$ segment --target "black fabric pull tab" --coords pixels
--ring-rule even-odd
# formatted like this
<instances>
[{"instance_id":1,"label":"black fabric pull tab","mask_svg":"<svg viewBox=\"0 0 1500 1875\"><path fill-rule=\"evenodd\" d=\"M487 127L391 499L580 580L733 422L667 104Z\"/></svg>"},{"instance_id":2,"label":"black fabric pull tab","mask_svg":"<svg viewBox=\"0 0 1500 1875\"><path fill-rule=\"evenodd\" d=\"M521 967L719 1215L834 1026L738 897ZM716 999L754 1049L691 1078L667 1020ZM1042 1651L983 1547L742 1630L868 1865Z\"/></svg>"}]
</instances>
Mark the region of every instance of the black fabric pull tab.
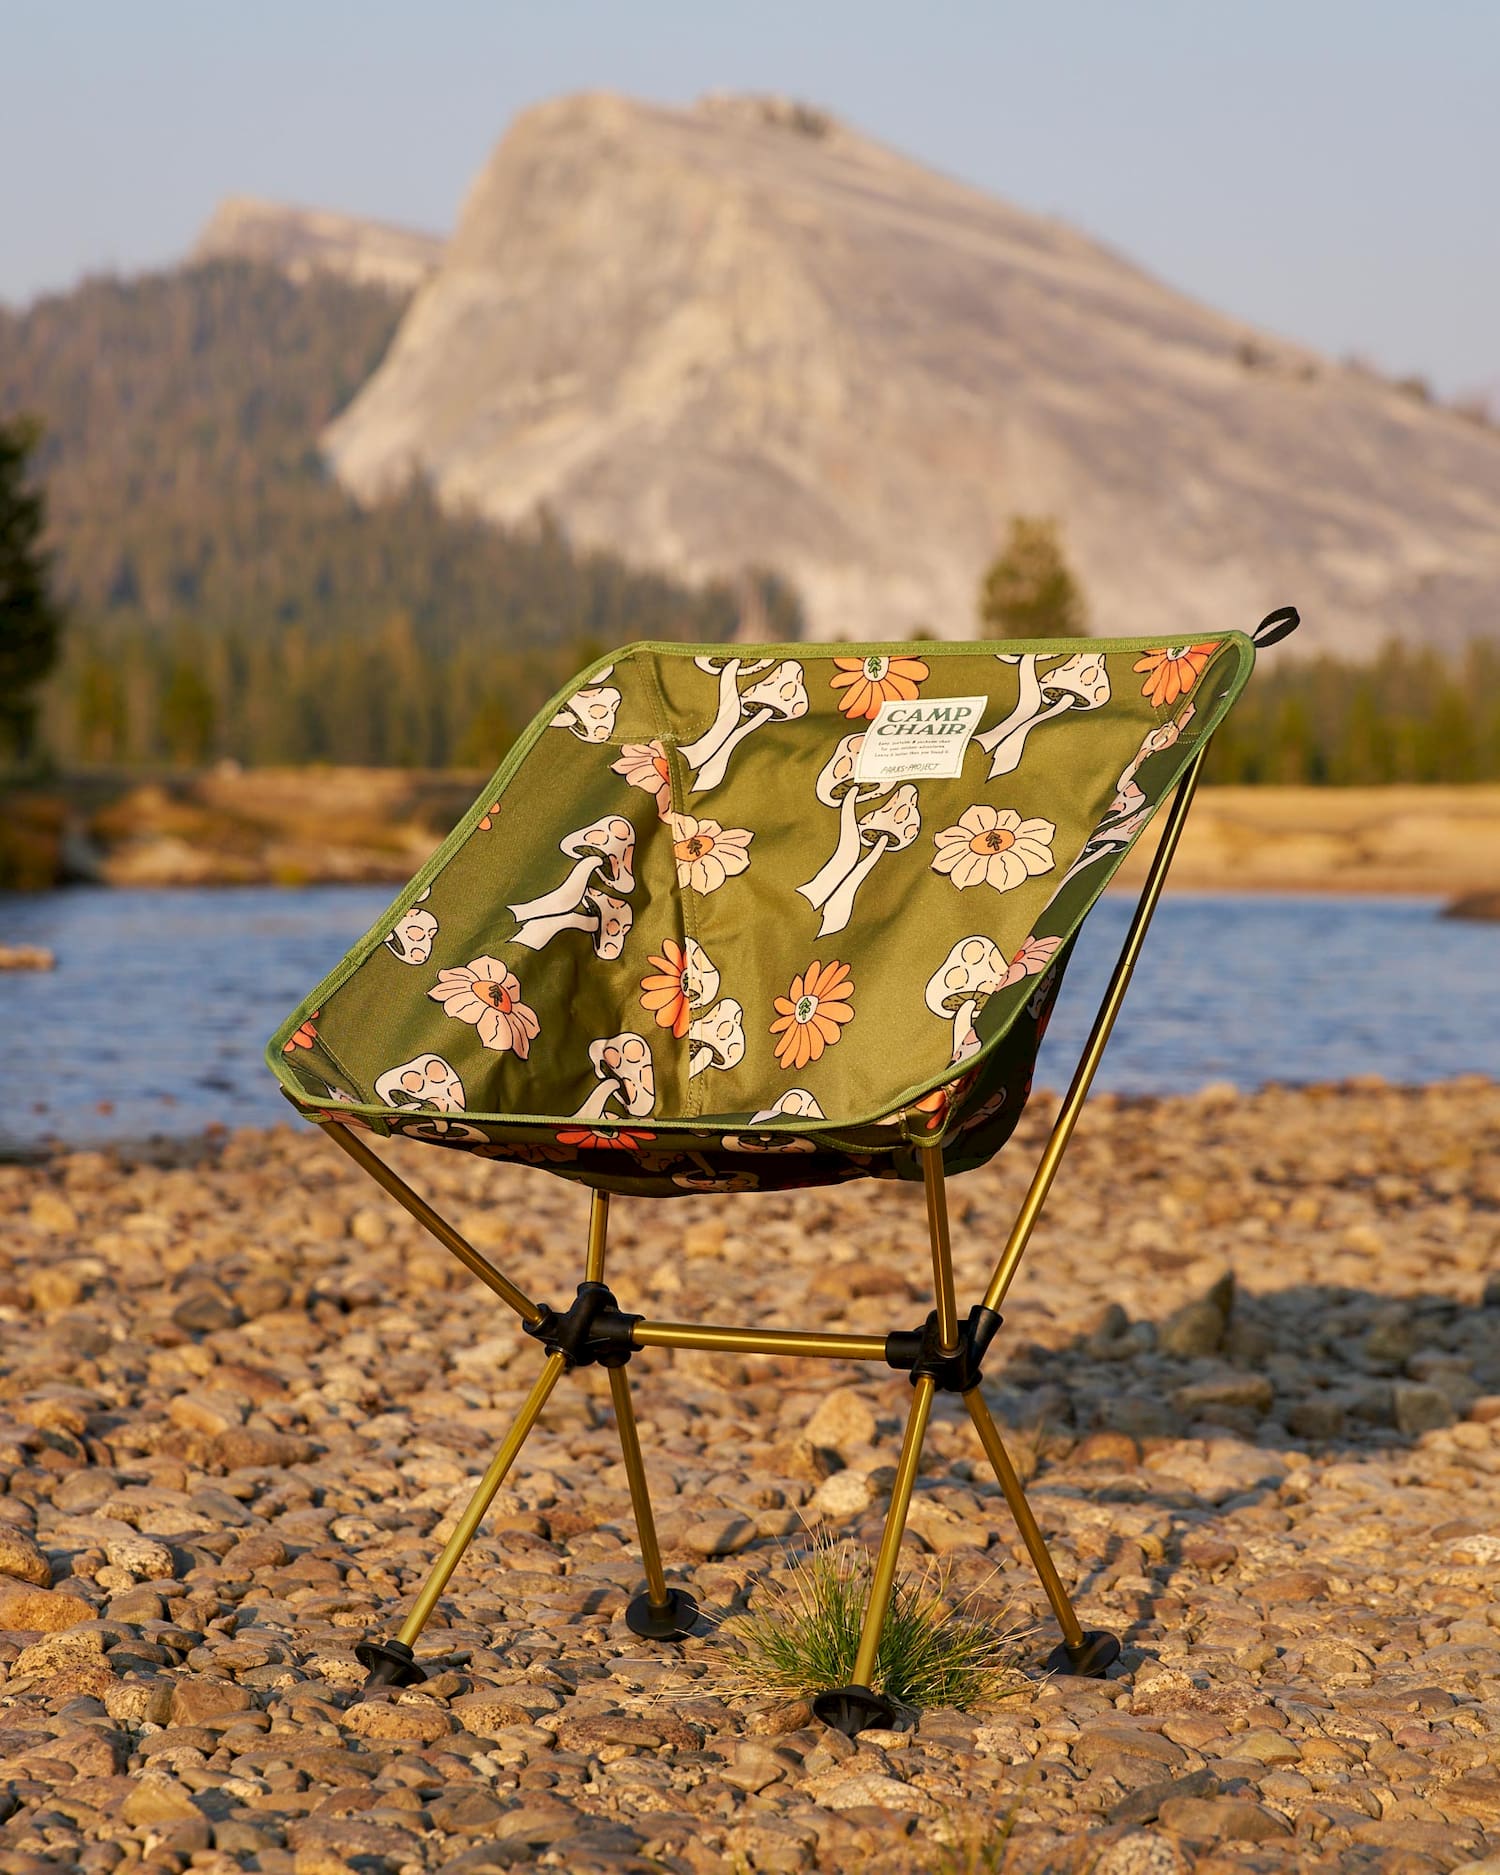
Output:
<instances>
[{"instance_id":1,"label":"black fabric pull tab","mask_svg":"<svg viewBox=\"0 0 1500 1875\"><path fill-rule=\"evenodd\" d=\"M1296 607L1286 606L1268 613L1250 635L1253 643L1259 650L1275 644L1292 634L1300 625L1300 615Z\"/></svg>"}]
</instances>

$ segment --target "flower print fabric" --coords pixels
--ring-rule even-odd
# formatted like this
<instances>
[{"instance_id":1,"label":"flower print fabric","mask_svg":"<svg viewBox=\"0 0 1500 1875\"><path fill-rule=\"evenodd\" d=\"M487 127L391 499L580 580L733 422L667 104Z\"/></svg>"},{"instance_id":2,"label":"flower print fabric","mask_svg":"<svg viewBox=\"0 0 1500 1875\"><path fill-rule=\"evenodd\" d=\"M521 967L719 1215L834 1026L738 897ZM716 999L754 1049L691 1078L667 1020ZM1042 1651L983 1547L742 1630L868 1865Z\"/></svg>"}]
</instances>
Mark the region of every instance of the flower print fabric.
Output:
<instances>
[{"instance_id":1,"label":"flower print fabric","mask_svg":"<svg viewBox=\"0 0 1500 1875\"><path fill-rule=\"evenodd\" d=\"M1146 675L1141 693L1159 707L1170 706L1193 688L1219 646L1217 642L1176 646L1147 652L1133 664L1135 673Z\"/></svg>"},{"instance_id":2,"label":"flower print fabric","mask_svg":"<svg viewBox=\"0 0 1500 1875\"><path fill-rule=\"evenodd\" d=\"M687 1034L694 1012L712 1000L719 987L719 973L696 940L689 938L681 945L671 938L664 941L660 953L648 957L655 970L641 980L641 1004L652 1013L658 1026L669 1029L679 1040Z\"/></svg>"},{"instance_id":3,"label":"flower print fabric","mask_svg":"<svg viewBox=\"0 0 1500 1875\"><path fill-rule=\"evenodd\" d=\"M997 809L978 802L961 815L957 824L935 835L937 851L931 870L947 875L960 890L983 883L1002 893L1020 885L1029 877L1052 870L1055 863L1051 848L1056 832L1055 823L1039 818L1024 819L1012 809Z\"/></svg>"},{"instance_id":4,"label":"flower print fabric","mask_svg":"<svg viewBox=\"0 0 1500 1875\"><path fill-rule=\"evenodd\" d=\"M627 743L622 746L620 757L610 765L613 772L620 775L631 785L653 795L661 818L667 821L671 812L671 779L669 762L663 745L658 739L647 744Z\"/></svg>"},{"instance_id":5,"label":"flower print fabric","mask_svg":"<svg viewBox=\"0 0 1500 1875\"><path fill-rule=\"evenodd\" d=\"M847 718L874 720L884 702L913 700L918 695L919 685L929 677L929 665L923 660L911 657L871 655L859 658L834 658L835 674L830 680L832 688L845 691L838 707Z\"/></svg>"},{"instance_id":6,"label":"flower print fabric","mask_svg":"<svg viewBox=\"0 0 1500 1875\"><path fill-rule=\"evenodd\" d=\"M787 996L774 998L778 1018L769 1025L771 1034L779 1036L775 1056L782 1068L796 1070L821 1058L827 1048L838 1042L855 1013L852 1003L855 985L850 978L850 965L834 960L824 965L815 959L804 972L793 979Z\"/></svg>"},{"instance_id":7,"label":"flower print fabric","mask_svg":"<svg viewBox=\"0 0 1500 1875\"><path fill-rule=\"evenodd\" d=\"M726 829L713 819L699 820L689 815L674 814L667 817L674 837L673 853L678 885L704 896L718 889L728 879L746 871L750 863L748 847L755 836L745 829Z\"/></svg>"},{"instance_id":8,"label":"flower print fabric","mask_svg":"<svg viewBox=\"0 0 1500 1875\"><path fill-rule=\"evenodd\" d=\"M521 999L520 982L502 961L483 955L465 966L440 970L437 985L427 992L430 998L442 1004L448 1016L476 1026L482 1046L497 1051L511 1051L524 1060L539 1031L538 1017Z\"/></svg>"}]
</instances>

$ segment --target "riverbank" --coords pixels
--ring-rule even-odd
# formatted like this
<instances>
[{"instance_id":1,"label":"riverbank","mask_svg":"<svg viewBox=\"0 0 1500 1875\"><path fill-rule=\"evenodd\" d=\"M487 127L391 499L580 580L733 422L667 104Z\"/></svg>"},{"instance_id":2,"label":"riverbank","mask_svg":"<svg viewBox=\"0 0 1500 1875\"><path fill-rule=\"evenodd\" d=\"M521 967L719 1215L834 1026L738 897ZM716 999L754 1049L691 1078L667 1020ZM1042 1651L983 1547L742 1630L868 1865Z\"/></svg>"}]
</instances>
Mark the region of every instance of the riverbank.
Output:
<instances>
[{"instance_id":1,"label":"riverbank","mask_svg":"<svg viewBox=\"0 0 1500 1875\"><path fill-rule=\"evenodd\" d=\"M405 881L476 797L487 776L481 771L315 769L167 773L141 783L103 776L81 777L58 788L12 799L9 812L10 883L37 887L67 876L118 886ZM1500 890L1500 785L1466 787L1318 788L1207 788L1195 805L1172 876L1179 886L1204 890L1348 891L1457 897ZM1151 833L1125 869L1126 881L1141 877L1155 833Z\"/></svg>"},{"instance_id":2,"label":"riverbank","mask_svg":"<svg viewBox=\"0 0 1500 1875\"><path fill-rule=\"evenodd\" d=\"M512 1319L312 1130L245 1133L162 1148L153 1163L85 1151L0 1171L0 1570L0 1712L12 1798L4 1846L17 1869L111 1868L119 1854L226 1875L562 1866L572 1871L868 1870L873 1875L990 1867L1021 1875L1306 1871L1439 1875L1484 1855L1500 1829L1500 1240L1500 1086L1478 1078L1408 1091L1371 1084L1098 1104L1084 1123L1017 1287L984 1381L1085 1622L1121 1632L1127 1649L1107 1682L1034 1679L998 1705L848 1742L791 1708L724 1696L726 1636L650 1651L620 1618L640 1574L603 1373L567 1380L418 1648L427 1685L360 1706L354 1642L390 1628L531 1383L538 1356ZM718 1617L745 1603L813 1529L874 1541L910 1387L885 1369L647 1354L630 1367L669 1572ZM884 1330L928 1308L921 1191L860 1184L827 1192L615 1206L610 1275L626 1307L667 1317ZM1029 1624L1029 1667L1053 1644L1045 1606L960 1410L938 1401L908 1547ZM579 1273L587 1195L539 1174L400 1145L398 1164L530 1294L562 1303ZM1040 1104L1000 1162L954 1185L954 1248L965 1298L981 1286L1041 1143ZM942 1860L944 1844L969 1834L994 1860Z\"/></svg>"}]
</instances>

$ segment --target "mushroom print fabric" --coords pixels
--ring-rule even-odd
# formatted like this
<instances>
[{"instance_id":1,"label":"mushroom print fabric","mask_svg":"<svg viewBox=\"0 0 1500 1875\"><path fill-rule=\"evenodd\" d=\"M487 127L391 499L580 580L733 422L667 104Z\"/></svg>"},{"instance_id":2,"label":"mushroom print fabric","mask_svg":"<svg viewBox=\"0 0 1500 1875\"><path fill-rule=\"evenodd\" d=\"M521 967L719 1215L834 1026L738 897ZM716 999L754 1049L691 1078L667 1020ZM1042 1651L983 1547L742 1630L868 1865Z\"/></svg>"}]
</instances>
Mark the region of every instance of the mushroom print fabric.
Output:
<instances>
[{"instance_id":1,"label":"mushroom print fabric","mask_svg":"<svg viewBox=\"0 0 1500 1875\"><path fill-rule=\"evenodd\" d=\"M1252 657L1246 638L1000 644L627 646L578 676L517 741L468 816L362 943L282 1027L270 1052L283 1085L308 1112L646 1195L791 1186L859 1176L917 1176L916 1148L941 1138L956 1168L997 1150L1023 1112L1035 1050L1082 918L1242 686ZM913 731L952 739L922 764Z\"/></svg>"}]
</instances>

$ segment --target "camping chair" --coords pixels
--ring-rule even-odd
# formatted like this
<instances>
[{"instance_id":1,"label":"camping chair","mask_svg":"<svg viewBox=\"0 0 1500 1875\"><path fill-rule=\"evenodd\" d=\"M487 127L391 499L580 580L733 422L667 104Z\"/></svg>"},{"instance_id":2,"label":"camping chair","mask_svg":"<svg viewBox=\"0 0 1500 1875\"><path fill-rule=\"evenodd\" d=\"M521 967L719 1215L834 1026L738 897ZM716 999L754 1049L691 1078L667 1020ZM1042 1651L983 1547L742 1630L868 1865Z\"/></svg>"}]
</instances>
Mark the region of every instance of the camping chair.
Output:
<instances>
[{"instance_id":1,"label":"camping chair","mask_svg":"<svg viewBox=\"0 0 1500 1875\"><path fill-rule=\"evenodd\" d=\"M638 1636L672 1642L691 1631L697 1606L664 1575L626 1370L638 1349L669 1348L882 1361L911 1377L911 1405L850 1686L819 1696L817 1714L850 1732L892 1720L892 1705L871 1687L928 1419L938 1390L961 1395L1063 1633L1049 1668L1100 1677L1121 1651L1115 1636L1081 1627L979 1385L1004 1302L1089 1090L1179 840L1209 739L1247 680L1256 650L1296 628L1287 607L1247 634L1171 646L1159 640L756 646L633 645L590 667L523 732L474 807L372 930L279 1029L267 1057L289 1098L515 1313L546 1354L532 1390L395 1638L359 1644L370 1687L421 1681L412 1648L563 1373L596 1363L607 1369L647 1580L625 1617ZM655 1321L623 1310L604 1278L609 1197L786 1189L874 1176L924 1183L936 1304L924 1323L879 1336ZM990 1160L1014 1130L1028 1095L1035 1055L1083 919L1167 796L1166 825L1085 1050L984 1296L962 1316L955 1296L944 1179ZM583 1280L565 1308L533 1300L449 1225L364 1140L367 1131L534 1166L593 1188Z\"/></svg>"}]
</instances>

